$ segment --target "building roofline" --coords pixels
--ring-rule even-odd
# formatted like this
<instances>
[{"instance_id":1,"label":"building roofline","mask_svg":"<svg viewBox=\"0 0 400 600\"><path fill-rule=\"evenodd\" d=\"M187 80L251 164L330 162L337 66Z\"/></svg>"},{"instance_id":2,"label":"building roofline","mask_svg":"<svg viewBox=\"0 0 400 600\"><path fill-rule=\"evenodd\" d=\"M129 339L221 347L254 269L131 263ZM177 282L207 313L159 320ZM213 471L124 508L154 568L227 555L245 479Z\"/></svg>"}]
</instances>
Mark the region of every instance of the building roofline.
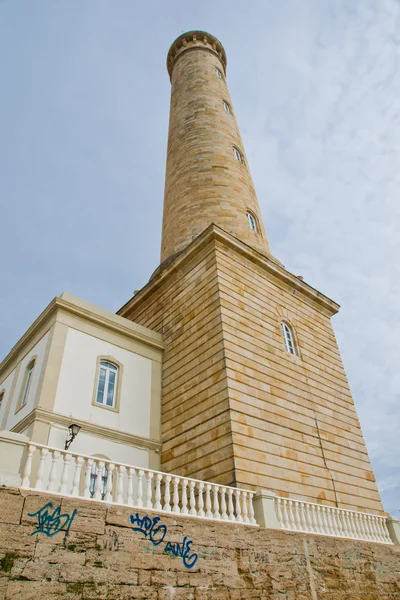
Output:
<instances>
[{"instance_id":1,"label":"building roofline","mask_svg":"<svg viewBox=\"0 0 400 600\"><path fill-rule=\"evenodd\" d=\"M8 367L21 350L36 334L49 321L49 328L51 319L56 316L59 311L67 312L108 329L161 350L165 348L160 334L145 327L84 300L74 296L64 291L60 296L55 297L42 312L12 348L0 364L0 376Z\"/></svg>"},{"instance_id":2,"label":"building roofline","mask_svg":"<svg viewBox=\"0 0 400 600\"><path fill-rule=\"evenodd\" d=\"M165 278L176 269L186 262L197 252L212 240L217 240L227 245L237 252L241 254L296 290L304 297L320 305L330 317L338 312L340 305L285 269L274 257L265 255L246 244L216 225L212 224L194 240L172 260L166 264L164 268L155 271L150 281L133 297L118 310L117 314L122 315L127 313L129 309L162 284Z\"/></svg>"}]
</instances>

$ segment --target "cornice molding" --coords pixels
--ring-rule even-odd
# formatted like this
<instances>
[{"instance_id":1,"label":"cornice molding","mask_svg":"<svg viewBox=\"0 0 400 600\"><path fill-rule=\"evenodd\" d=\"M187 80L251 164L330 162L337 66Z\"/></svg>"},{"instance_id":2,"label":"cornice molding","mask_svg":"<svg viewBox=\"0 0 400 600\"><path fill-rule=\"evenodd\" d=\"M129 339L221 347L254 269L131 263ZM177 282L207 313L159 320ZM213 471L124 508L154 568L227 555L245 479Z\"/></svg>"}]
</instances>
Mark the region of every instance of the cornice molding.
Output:
<instances>
[{"instance_id":1,"label":"cornice molding","mask_svg":"<svg viewBox=\"0 0 400 600\"><path fill-rule=\"evenodd\" d=\"M161 451L161 442L151 438L146 438L141 436L120 431L113 429L84 420L59 413L40 407L36 407L27 415L13 427L11 431L19 433L37 421L49 424L55 424L67 427L71 424L71 420L80 426L83 432L92 434L99 438L103 438L127 445L136 447L142 449L152 450L158 453Z\"/></svg>"},{"instance_id":2,"label":"cornice molding","mask_svg":"<svg viewBox=\"0 0 400 600\"><path fill-rule=\"evenodd\" d=\"M143 343L159 350L164 350L164 346L161 335L140 325L134 323L125 318L107 311L89 303L64 293L62 296L55 297L34 322L14 346L0 365L0 376L6 371L9 366L18 356L21 350L41 331L41 338L58 319L57 318L60 312L68 313L81 318L87 322L92 323L129 338Z\"/></svg>"},{"instance_id":3,"label":"cornice molding","mask_svg":"<svg viewBox=\"0 0 400 600\"><path fill-rule=\"evenodd\" d=\"M304 298L320 306L328 316L332 316L338 312L340 305L285 269L273 256L264 255L214 224L212 224L205 230L158 273L156 271L154 277L116 313L123 316L127 315L136 304L142 303L147 296L163 284L164 280L168 277L177 269L181 267L203 248L212 241L219 241L258 265L290 287Z\"/></svg>"}]
</instances>

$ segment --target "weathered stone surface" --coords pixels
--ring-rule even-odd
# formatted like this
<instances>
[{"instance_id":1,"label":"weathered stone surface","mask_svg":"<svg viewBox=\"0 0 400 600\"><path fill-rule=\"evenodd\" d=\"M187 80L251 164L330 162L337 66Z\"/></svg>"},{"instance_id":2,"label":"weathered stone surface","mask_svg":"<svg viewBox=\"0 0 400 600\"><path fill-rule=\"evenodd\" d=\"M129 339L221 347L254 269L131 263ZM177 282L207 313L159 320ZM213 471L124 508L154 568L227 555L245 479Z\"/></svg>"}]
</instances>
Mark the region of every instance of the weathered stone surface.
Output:
<instances>
[{"instance_id":1,"label":"weathered stone surface","mask_svg":"<svg viewBox=\"0 0 400 600\"><path fill-rule=\"evenodd\" d=\"M62 528L49 537L43 531L36 532L35 523L28 520L19 525L3 523L0 513L0 600L49 600L63 598L70 600L189 600L357 600L400 600L400 547L283 532L227 523L215 523L210 521L158 514L167 529L164 543L154 545L150 539L132 528L130 518L133 509L120 507L107 511L105 504L74 500L72 504L64 504L64 511L77 510L77 517L67 538ZM192 568L185 567L182 557L165 553L165 541L180 543L185 536L192 541L192 551L199 557ZM48 495L38 493L30 497L30 506L39 507L46 503ZM141 508L133 511L153 518L157 513ZM105 533L93 534L87 530L91 519L95 530ZM0 488L0 500L9 491ZM22 509L17 500L14 507L17 513ZM4 517L13 520L12 510Z\"/></svg>"}]
</instances>

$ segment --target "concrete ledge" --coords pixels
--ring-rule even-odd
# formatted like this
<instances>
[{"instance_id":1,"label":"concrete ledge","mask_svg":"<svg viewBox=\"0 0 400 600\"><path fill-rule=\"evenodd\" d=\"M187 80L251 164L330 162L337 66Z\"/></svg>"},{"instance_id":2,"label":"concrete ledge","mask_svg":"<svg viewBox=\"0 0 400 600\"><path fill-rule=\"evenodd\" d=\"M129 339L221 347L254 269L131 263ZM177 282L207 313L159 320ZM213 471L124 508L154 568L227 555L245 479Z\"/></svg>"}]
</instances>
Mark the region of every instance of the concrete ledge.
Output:
<instances>
[{"instance_id":1,"label":"concrete ledge","mask_svg":"<svg viewBox=\"0 0 400 600\"><path fill-rule=\"evenodd\" d=\"M24 435L8 431L0 431L0 485L13 486L19 486L22 480L21 473L22 458L30 438Z\"/></svg>"}]
</instances>

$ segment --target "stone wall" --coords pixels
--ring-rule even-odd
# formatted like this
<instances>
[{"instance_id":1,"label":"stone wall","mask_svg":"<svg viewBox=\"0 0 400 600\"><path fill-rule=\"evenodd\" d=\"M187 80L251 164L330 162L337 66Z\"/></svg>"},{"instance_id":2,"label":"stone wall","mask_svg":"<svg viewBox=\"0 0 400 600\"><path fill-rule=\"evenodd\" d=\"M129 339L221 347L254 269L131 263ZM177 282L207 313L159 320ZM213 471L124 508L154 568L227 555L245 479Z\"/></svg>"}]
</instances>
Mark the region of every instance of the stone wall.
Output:
<instances>
[{"instance_id":1,"label":"stone wall","mask_svg":"<svg viewBox=\"0 0 400 600\"><path fill-rule=\"evenodd\" d=\"M162 334L165 347L162 380L162 470L207 481L247 488L267 488L284 496L360 511L382 513L383 508L330 320L334 308L314 290L313 298L303 282L250 249L231 236L209 229L164 269L159 272L119 313L125 317ZM285 351L281 330L283 319L293 327L298 353L294 356Z\"/></svg>"},{"instance_id":2,"label":"stone wall","mask_svg":"<svg viewBox=\"0 0 400 600\"><path fill-rule=\"evenodd\" d=\"M400 548L370 543L346 541L323 537L294 534L239 525L172 516L166 517L147 510L110 506L97 502L63 498L55 495L32 493L2 487L0 494L0 600L104 599L191 600L398 600L400 596Z\"/></svg>"}]
</instances>

